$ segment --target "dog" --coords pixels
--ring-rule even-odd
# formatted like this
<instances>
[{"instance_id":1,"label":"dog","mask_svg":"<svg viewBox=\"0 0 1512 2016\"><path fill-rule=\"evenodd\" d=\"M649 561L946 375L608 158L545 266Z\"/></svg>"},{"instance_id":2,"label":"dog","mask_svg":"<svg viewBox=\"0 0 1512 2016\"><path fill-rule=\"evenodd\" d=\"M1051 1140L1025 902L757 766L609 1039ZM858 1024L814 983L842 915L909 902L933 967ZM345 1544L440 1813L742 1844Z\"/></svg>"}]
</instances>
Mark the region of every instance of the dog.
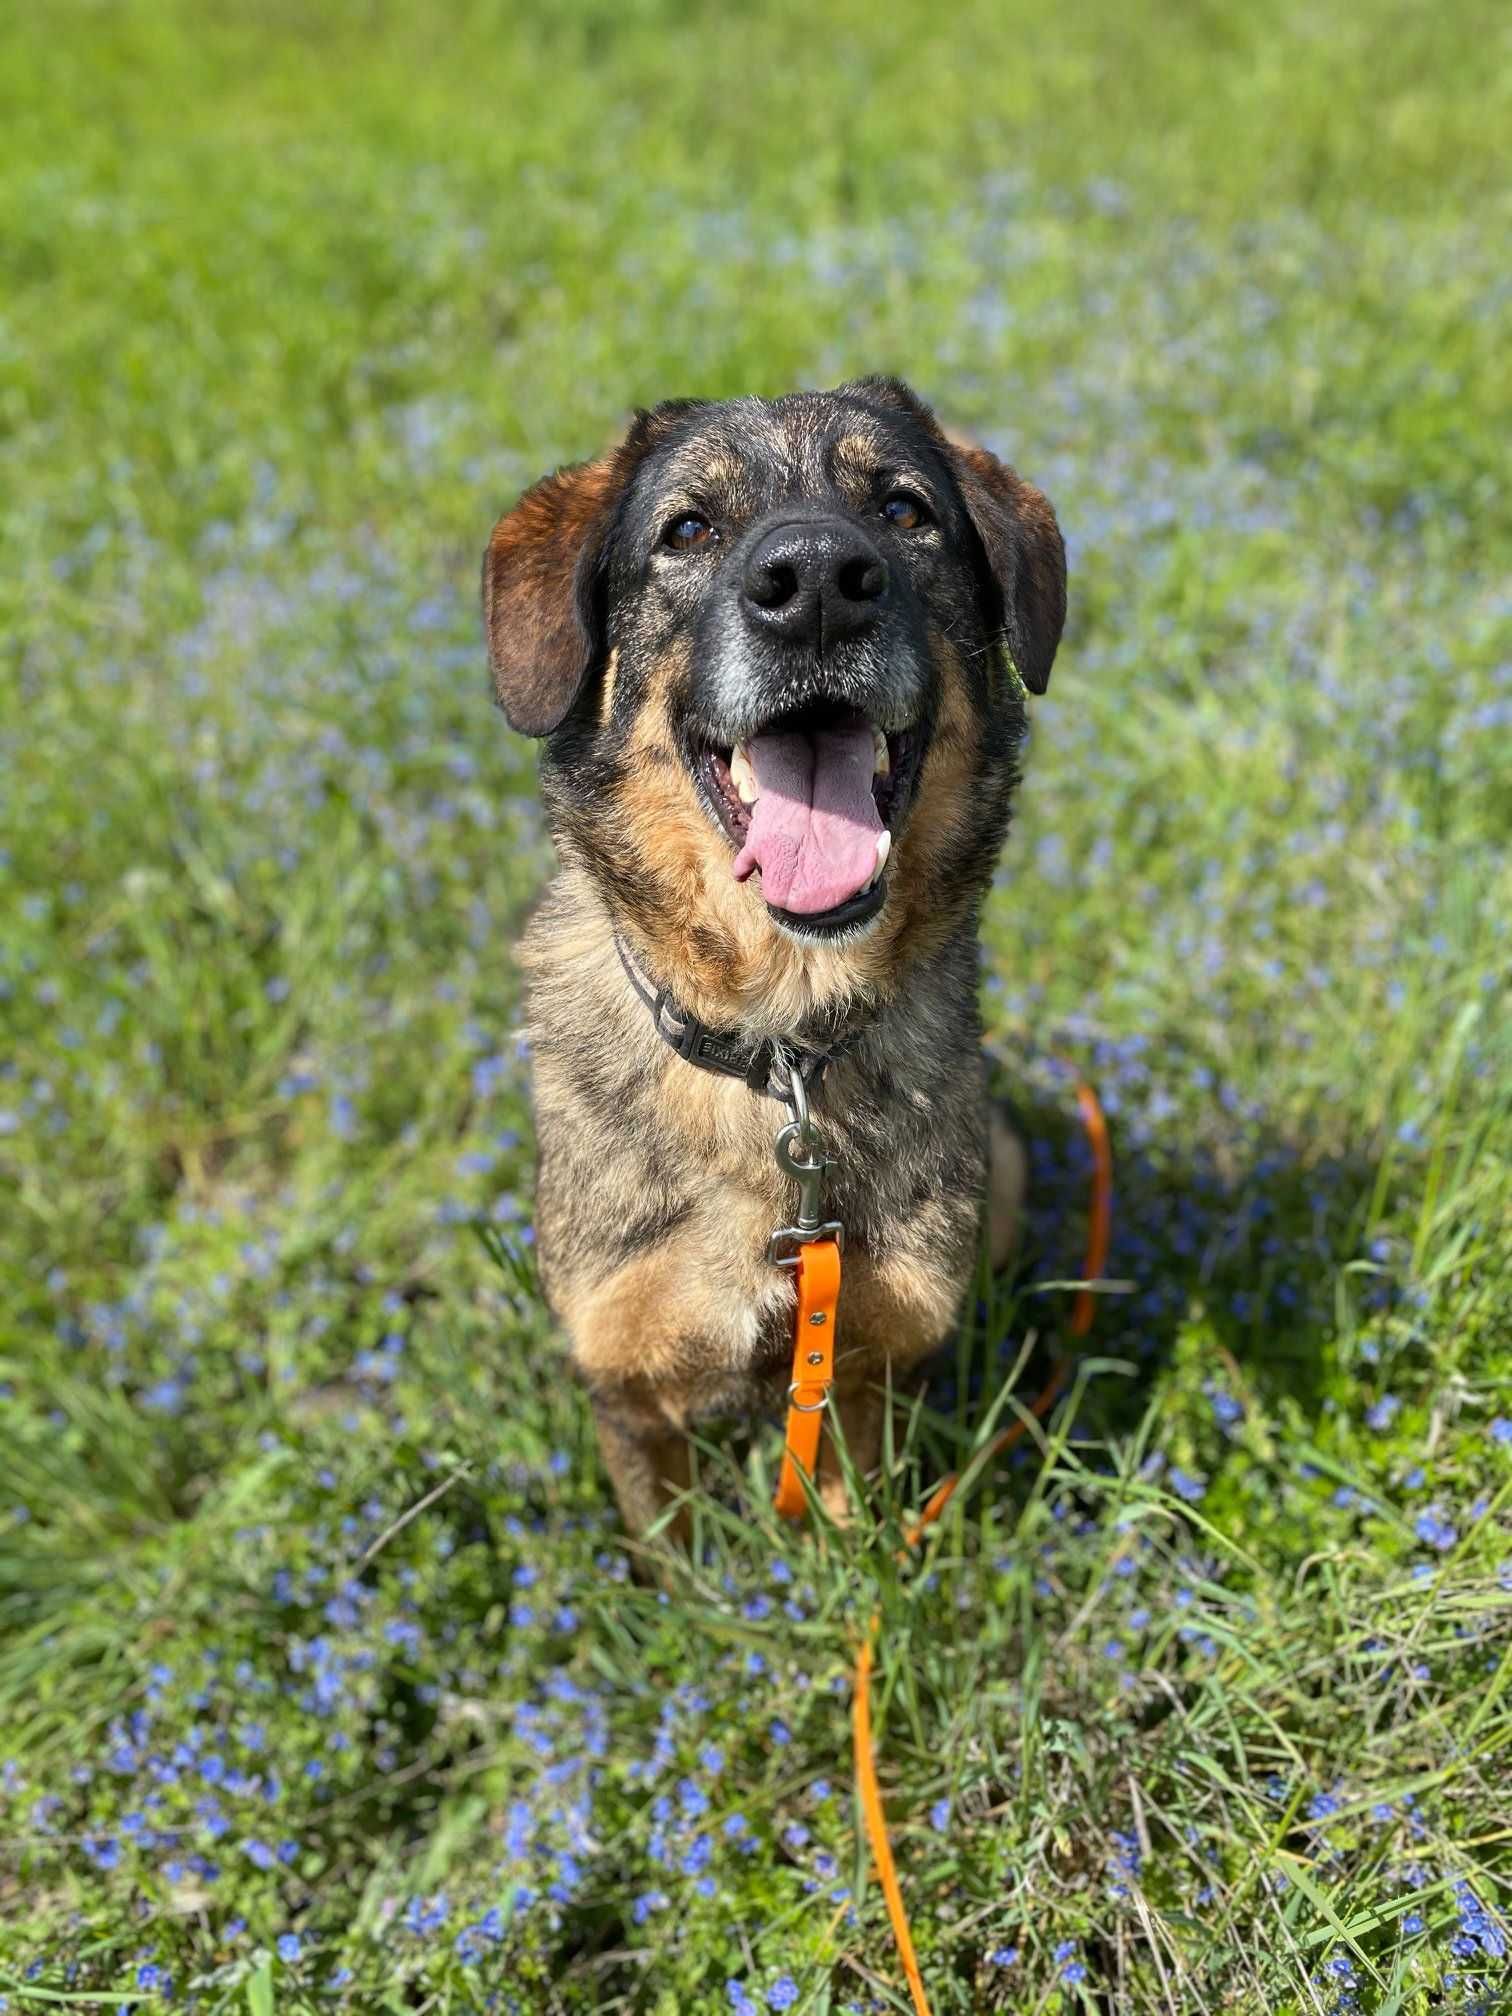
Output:
<instances>
[{"instance_id":1,"label":"dog","mask_svg":"<svg viewBox=\"0 0 1512 2016\"><path fill-rule=\"evenodd\" d=\"M977 1000L979 913L1008 824L1030 694L1044 693L1065 619L1065 554L1054 512L1044 495L984 448L955 441L900 379L876 377L773 399L675 400L638 414L618 448L539 480L496 524L483 564L484 625L495 694L511 727L542 742L541 797L560 862L522 941L538 1142L536 1248L546 1298L590 1394L604 1459L629 1533L688 1537L689 1428L716 1417L774 1413L786 1394L793 1354L794 1280L767 1257L771 1234L793 1221L794 1191L772 1151L797 1072L829 1159L822 1215L844 1225L844 1274L831 1404L860 1473L880 1461L886 1387L919 1366L950 1335L977 1258L984 1195L994 1262L1010 1251L1025 1167L1021 1143L989 1099ZM827 1511L842 1516L847 1492L830 1436L814 1480Z\"/></svg>"}]
</instances>

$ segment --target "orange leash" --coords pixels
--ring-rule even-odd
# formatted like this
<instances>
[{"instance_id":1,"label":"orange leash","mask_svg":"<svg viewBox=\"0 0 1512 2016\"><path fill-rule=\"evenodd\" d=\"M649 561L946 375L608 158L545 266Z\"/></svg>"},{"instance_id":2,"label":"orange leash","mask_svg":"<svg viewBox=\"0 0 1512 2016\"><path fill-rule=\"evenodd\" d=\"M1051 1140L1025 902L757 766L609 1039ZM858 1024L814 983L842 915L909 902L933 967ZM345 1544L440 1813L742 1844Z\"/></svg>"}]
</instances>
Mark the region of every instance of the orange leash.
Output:
<instances>
[{"instance_id":1,"label":"orange leash","mask_svg":"<svg viewBox=\"0 0 1512 2016\"><path fill-rule=\"evenodd\" d=\"M792 1520L802 1518L807 1506L803 1475L815 1480L823 1417L828 1405L834 1370L836 1313L841 1281L841 1255L837 1239L813 1240L800 1246L796 1263L797 1303L793 1373L790 1386L785 1450L774 1503L779 1516Z\"/></svg>"},{"instance_id":2,"label":"orange leash","mask_svg":"<svg viewBox=\"0 0 1512 2016\"><path fill-rule=\"evenodd\" d=\"M852 1724L857 1791L869 1844L917 2016L933 2016L920 1971L890 1843L875 1763L869 1693L879 1616L874 1612L856 1660ZM1085 1083L1077 1083L1077 1102L1093 1155L1093 1175L1084 1281L1095 1281L1105 1272L1111 1231L1112 1159L1105 1118L1095 1094ZM957 1489L960 1474L954 1472L935 1488L905 1539L911 1549L947 1506ZM1072 1336L1087 1336L1094 1320L1095 1296L1089 1286L1078 1291L1069 1326ZM1048 1414L1064 1387L1067 1369L1062 1362L1028 1411L1036 1419ZM1000 1433L989 1446L990 1458L1016 1443L1026 1431L1021 1419Z\"/></svg>"}]
</instances>

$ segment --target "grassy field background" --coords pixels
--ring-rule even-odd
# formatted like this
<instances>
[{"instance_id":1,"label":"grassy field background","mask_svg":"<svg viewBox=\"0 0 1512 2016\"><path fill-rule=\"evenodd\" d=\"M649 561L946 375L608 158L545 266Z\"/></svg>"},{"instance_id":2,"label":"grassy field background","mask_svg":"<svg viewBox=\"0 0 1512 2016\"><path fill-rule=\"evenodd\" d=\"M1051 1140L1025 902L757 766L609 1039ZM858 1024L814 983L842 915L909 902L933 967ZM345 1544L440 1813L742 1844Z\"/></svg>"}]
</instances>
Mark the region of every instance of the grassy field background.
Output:
<instances>
[{"instance_id":1,"label":"grassy field background","mask_svg":"<svg viewBox=\"0 0 1512 2016\"><path fill-rule=\"evenodd\" d=\"M1465 2012L1508 2008L1512 1851L1512 657L1507 464L1509 17L1492 5L955 7L615 5L60 5L10 14L0 44L0 2006L245 2011L897 2011L907 2003L849 1790L848 1677L858 1625L881 1600L880 1764L926 1979L944 2012ZM700 1565L662 1597L631 1588L586 1417L531 1288L529 1116L511 942L547 864L526 747L488 705L475 603L477 559L494 513L543 468L601 446L638 401L811 384L896 369L1052 493L1071 547L1072 611L986 933L987 1016L1036 1121L1036 1213L1025 1279L973 1309L869 1516L820 1542L771 1527L772 1440L708 1451ZM1064 1337L1086 1176L1061 1057L1098 1083L1115 1128L1115 1283L1054 1425L963 1493L915 1569L892 1563L906 1509L1034 1384L1021 1355Z\"/></svg>"}]
</instances>

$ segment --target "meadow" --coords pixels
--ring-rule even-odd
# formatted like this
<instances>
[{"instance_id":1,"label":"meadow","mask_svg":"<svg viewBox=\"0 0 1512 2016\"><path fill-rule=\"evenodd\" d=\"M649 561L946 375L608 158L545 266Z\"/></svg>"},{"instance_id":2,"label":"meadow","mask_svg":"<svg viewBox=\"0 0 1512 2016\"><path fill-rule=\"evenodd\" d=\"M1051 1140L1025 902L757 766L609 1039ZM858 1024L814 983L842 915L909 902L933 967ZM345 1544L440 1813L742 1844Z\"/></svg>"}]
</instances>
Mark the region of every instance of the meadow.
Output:
<instances>
[{"instance_id":1,"label":"meadow","mask_svg":"<svg viewBox=\"0 0 1512 2016\"><path fill-rule=\"evenodd\" d=\"M935 2011L1424 2016L1512 2007L1512 599L1508 585L1510 20L1492 4L1025 7L571 0L562 7L55 0L0 30L0 2010L595 2012L903 2011L909 2004L851 1792L849 1706L856 1636L878 1605L877 1753L904 1891ZM475 599L492 518L542 469L597 450L642 402L816 384L894 369L1050 492L1069 540L1072 611L986 922L984 1011L1035 1136L1033 1221L1021 1276L982 1290L853 1526L815 1536L773 1524L774 1432L705 1450L696 1561L668 1591L632 1584L589 1421L533 1287L529 1079L511 944L551 859L533 793L534 755L490 706ZM1114 1133L1114 1242L1095 1327L1056 1414L963 1489L914 1561L894 1559L911 1507L1028 1400L1066 1334L1086 1208L1071 1072L1097 1085Z\"/></svg>"}]
</instances>

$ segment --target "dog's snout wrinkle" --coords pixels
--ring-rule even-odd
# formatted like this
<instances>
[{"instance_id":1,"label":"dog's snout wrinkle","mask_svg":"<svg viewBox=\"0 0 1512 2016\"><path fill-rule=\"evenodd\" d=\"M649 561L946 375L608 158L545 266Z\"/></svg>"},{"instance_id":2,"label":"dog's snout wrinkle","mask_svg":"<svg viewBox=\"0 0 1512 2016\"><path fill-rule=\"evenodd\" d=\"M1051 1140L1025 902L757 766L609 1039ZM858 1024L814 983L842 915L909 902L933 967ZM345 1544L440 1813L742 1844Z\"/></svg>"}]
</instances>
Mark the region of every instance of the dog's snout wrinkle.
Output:
<instances>
[{"instance_id":1,"label":"dog's snout wrinkle","mask_svg":"<svg viewBox=\"0 0 1512 2016\"><path fill-rule=\"evenodd\" d=\"M742 580L742 603L747 622L755 629L791 642L820 646L854 636L876 621L889 590L889 569L879 550L860 528L838 519L817 519L774 526L759 539L746 562Z\"/></svg>"}]
</instances>

